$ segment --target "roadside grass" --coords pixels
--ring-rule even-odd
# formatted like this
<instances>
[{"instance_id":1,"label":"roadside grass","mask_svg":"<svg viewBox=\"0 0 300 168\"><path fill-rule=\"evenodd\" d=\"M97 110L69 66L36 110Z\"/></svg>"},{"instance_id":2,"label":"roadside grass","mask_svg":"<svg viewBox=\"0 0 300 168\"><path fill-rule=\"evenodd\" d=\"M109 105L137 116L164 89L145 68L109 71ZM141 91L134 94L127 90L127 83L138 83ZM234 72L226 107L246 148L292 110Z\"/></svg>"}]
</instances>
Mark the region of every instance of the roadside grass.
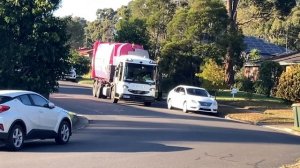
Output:
<instances>
[{"instance_id":1,"label":"roadside grass","mask_svg":"<svg viewBox=\"0 0 300 168\"><path fill-rule=\"evenodd\" d=\"M230 90L226 90L222 91L218 91L216 95L216 99L219 103L229 105L235 106L247 109L250 109L263 112L264 111L270 109L286 109L291 108L291 103L285 102L284 100L277 98L269 97L262 95L240 91L236 94L234 98L232 96L230 92Z\"/></svg>"},{"instance_id":2,"label":"roadside grass","mask_svg":"<svg viewBox=\"0 0 300 168\"><path fill-rule=\"evenodd\" d=\"M224 91L219 91L216 95L216 99L220 105L221 103L228 106L220 110L221 116L225 117L226 116L233 119L248 122L252 124L293 124L294 120L291 104L286 102L282 99L269 97L262 95L244 92L240 91L236 94L234 99L233 99L229 89ZM234 109L229 107L231 106L239 107L233 110Z\"/></svg>"},{"instance_id":3,"label":"roadside grass","mask_svg":"<svg viewBox=\"0 0 300 168\"><path fill-rule=\"evenodd\" d=\"M78 83L80 84L89 85L93 85L93 80L91 78L82 76L81 78L78 78Z\"/></svg>"},{"instance_id":4,"label":"roadside grass","mask_svg":"<svg viewBox=\"0 0 300 168\"><path fill-rule=\"evenodd\" d=\"M296 161L296 163L284 165L279 168L300 168L300 159Z\"/></svg>"}]
</instances>

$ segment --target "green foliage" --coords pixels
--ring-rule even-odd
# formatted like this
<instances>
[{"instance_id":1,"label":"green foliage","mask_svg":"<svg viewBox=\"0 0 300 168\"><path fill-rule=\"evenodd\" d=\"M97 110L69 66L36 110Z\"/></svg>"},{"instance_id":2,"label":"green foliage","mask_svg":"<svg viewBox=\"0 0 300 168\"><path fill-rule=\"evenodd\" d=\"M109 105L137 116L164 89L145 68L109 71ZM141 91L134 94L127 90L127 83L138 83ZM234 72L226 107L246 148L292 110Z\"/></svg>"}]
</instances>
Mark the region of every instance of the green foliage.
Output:
<instances>
[{"instance_id":1,"label":"green foliage","mask_svg":"<svg viewBox=\"0 0 300 168\"><path fill-rule=\"evenodd\" d=\"M35 1L22 1L18 0L14 1L6 0L2 0L0 3L0 57L1 61L0 66L0 77L1 89L22 89L36 91L46 96L50 93L55 91L58 85L58 81L61 77L63 72L67 72L69 68L67 60L68 58L69 47L66 45L68 40L66 29L66 22L52 16L53 11L58 8L60 0L55 0L49 1L45 0Z\"/></svg>"},{"instance_id":2,"label":"green foliage","mask_svg":"<svg viewBox=\"0 0 300 168\"><path fill-rule=\"evenodd\" d=\"M131 10L131 16L134 20L135 18L145 20L150 37L150 45L151 43L150 54L156 59L158 59L158 57L165 41L167 36L167 25L171 20L172 19L175 12L176 7L174 3L170 0L134 0L136 1L132 1L129 5L129 9Z\"/></svg>"},{"instance_id":3,"label":"green foliage","mask_svg":"<svg viewBox=\"0 0 300 168\"><path fill-rule=\"evenodd\" d=\"M259 79L254 85L256 92L260 94L264 94L265 95L270 96L270 92L273 87L277 85L279 78L282 72L282 68L279 64L279 63L271 61L266 61L262 63L259 70Z\"/></svg>"},{"instance_id":4,"label":"green foliage","mask_svg":"<svg viewBox=\"0 0 300 168\"><path fill-rule=\"evenodd\" d=\"M145 49L148 49L149 47L149 35L145 21L138 19L133 19L127 20L123 19L121 20L120 20L116 27L117 31L115 35L114 40L118 42L125 42L143 45Z\"/></svg>"},{"instance_id":5,"label":"green foliage","mask_svg":"<svg viewBox=\"0 0 300 168\"><path fill-rule=\"evenodd\" d=\"M96 13L97 17L97 18L95 21L88 23L87 27L85 28L85 32L87 44L87 46L92 46L93 43L98 40L106 42L110 42L113 41L114 35L114 29L118 19L117 16L117 12L110 8L107 8L103 9L98 9Z\"/></svg>"},{"instance_id":6,"label":"green foliage","mask_svg":"<svg viewBox=\"0 0 300 168\"><path fill-rule=\"evenodd\" d=\"M300 38L299 34L300 30L300 24L299 19L300 7L296 5L295 0L291 0L287 1L285 0L263 1L256 3L252 0L248 1L242 1L239 7L238 12L238 20L239 24L243 31L245 35L257 36L263 38L268 41L282 46L286 46L292 50L300 50Z\"/></svg>"},{"instance_id":7,"label":"green foliage","mask_svg":"<svg viewBox=\"0 0 300 168\"><path fill-rule=\"evenodd\" d=\"M250 52L249 56L249 60L259 60L261 58L260 55L260 51L257 49L252 49Z\"/></svg>"},{"instance_id":8,"label":"green foliage","mask_svg":"<svg viewBox=\"0 0 300 168\"><path fill-rule=\"evenodd\" d=\"M202 68L202 72L197 74L196 75L196 76L201 78L203 82L202 85L205 88L210 89L208 90L224 89L226 85L225 86L224 78L225 80L225 75L223 67L219 66L216 62L211 59L209 59L204 65Z\"/></svg>"},{"instance_id":9,"label":"green foliage","mask_svg":"<svg viewBox=\"0 0 300 168\"><path fill-rule=\"evenodd\" d=\"M253 82L249 79L244 77L244 78L236 80L235 87L239 90L251 93L255 92L254 91L254 86Z\"/></svg>"},{"instance_id":10,"label":"green foliage","mask_svg":"<svg viewBox=\"0 0 300 168\"><path fill-rule=\"evenodd\" d=\"M76 50L72 50L71 52L70 61L72 67L76 69L76 74L79 76L86 74L90 71L90 60L87 58L79 55L77 51Z\"/></svg>"},{"instance_id":11,"label":"green foliage","mask_svg":"<svg viewBox=\"0 0 300 168\"><path fill-rule=\"evenodd\" d=\"M84 46L85 40L84 29L87 25L87 23L85 19L77 17L65 17L67 18L63 18L67 21L67 31L68 35L70 35L69 43L71 48L73 49L77 49Z\"/></svg>"},{"instance_id":12,"label":"green foliage","mask_svg":"<svg viewBox=\"0 0 300 168\"><path fill-rule=\"evenodd\" d=\"M291 67L289 68L291 69L287 69L285 73L284 71L280 77L279 82L279 83L277 87L276 97L282 98L286 100L295 102L299 102L300 98L300 65L295 65Z\"/></svg>"},{"instance_id":13,"label":"green foliage","mask_svg":"<svg viewBox=\"0 0 300 168\"><path fill-rule=\"evenodd\" d=\"M160 72L162 73L163 79L164 80L166 85L163 85L162 88L164 90L168 90L168 88L179 84L200 85L199 81L195 75L199 70L199 66L202 61L199 57L193 56L193 54L191 46L191 42L186 40L175 42L174 42L166 44L163 49L162 51L162 55L159 66Z\"/></svg>"}]
</instances>

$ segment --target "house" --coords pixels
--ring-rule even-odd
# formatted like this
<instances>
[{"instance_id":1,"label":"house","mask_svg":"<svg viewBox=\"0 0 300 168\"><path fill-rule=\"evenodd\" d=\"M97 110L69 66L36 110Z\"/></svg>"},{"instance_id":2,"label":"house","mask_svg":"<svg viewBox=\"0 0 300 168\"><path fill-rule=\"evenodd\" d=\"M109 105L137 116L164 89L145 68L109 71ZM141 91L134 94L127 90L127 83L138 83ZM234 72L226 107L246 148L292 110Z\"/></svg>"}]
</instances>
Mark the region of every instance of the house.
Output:
<instances>
[{"instance_id":1,"label":"house","mask_svg":"<svg viewBox=\"0 0 300 168\"><path fill-rule=\"evenodd\" d=\"M285 66L288 64L292 64L296 63L296 59L300 59L300 55L296 53L283 47L267 42L265 40L255 37L249 36L244 37L244 42L247 48L246 49L244 53L244 56L247 61L244 65L244 76L248 78L253 80L257 80L260 65L262 62L267 60L272 61L278 62L280 65ZM249 56L250 52L254 49L258 50L260 55L260 59L256 60L249 60ZM298 57L296 58L293 57Z\"/></svg>"},{"instance_id":2,"label":"house","mask_svg":"<svg viewBox=\"0 0 300 168\"><path fill-rule=\"evenodd\" d=\"M93 49L87 48L80 48L77 50L80 56L83 56L89 58L91 60L92 59Z\"/></svg>"}]
</instances>

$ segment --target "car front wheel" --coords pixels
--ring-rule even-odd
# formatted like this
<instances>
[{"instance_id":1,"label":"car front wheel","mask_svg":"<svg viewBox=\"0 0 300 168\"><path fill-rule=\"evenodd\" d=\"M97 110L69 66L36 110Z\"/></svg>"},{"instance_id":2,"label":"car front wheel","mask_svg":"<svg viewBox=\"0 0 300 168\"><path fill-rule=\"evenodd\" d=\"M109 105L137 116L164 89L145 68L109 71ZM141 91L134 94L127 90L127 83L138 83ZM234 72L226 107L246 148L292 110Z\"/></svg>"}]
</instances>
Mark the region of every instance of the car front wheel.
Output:
<instances>
[{"instance_id":1,"label":"car front wheel","mask_svg":"<svg viewBox=\"0 0 300 168\"><path fill-rule=\"evenodd\" d=\"M187 113L188 112L187 108L187 104L188 103L184 102L183 106L182 110L183 108L183 112Z\"/></svg>"},{"instance_id":2,"label":"car front wheel","mask_svg":"<svg viewBox=\"0 0 300 168\"><path fill-rule=\"evenodd\" d=\"M7 141L6 146L8 149L9 150L16 151L20 150L23 146L24 140L24 134L25 136L23 129L20 125L17 125L13 126L13 127L9 133L9 136Z\"/></svg>"},{"instance_id":3,"label":"car front wheel","mask_svg":"<svg viewBox=\"0 0 300 168\"><path fill-rule=\"evenodd\" d=\"M170 98L167 103L168 107L168 109L172 109L172 103Z\"/></svg>"},{"instance_id":4,"label":"car front wheel","mask_svg":"<svg viewBox=\"0 0 300 168\"><path fill-rule=\"evenodd\" d=\"M55 139L56 143L59 144L66 144L69 140L71 133L71 129L69 123L65 121L61 121L63 122L60 124L57 137Z\"/></svg>"}]
</instances>

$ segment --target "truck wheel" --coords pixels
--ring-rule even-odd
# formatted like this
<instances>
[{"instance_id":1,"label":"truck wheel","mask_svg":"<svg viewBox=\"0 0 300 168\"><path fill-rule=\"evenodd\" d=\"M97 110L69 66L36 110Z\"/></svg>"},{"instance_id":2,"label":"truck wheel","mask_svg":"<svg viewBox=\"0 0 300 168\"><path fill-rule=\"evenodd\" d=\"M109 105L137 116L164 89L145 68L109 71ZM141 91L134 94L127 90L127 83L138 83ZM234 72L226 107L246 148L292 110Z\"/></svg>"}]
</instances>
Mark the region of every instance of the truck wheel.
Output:
<instances>
[{"instance_id":1,"label":"truck wheel","mask_svg":"<svg viewBox=\"0 0 300 168\"><path fill-rule=\"evenodd\" d=\"M144 106L151 106L151 102L144 102Z\"/></svg>"},{"instance_id":2,"label":"truck wheel","mask_svg":"<svg viewBox=\"0 0 300 168\"><path fill-rule=\"evenodd\" d=\"M101 89L102 91L101 86L98 86L97 93L96 91L96 96L97 98L101 98Z\"/></svg>"},{"instance_id":3,"label":"truck wheel","mask_svg":"<svg viewBox=\"0 0 300 168\"><path fill-rule=\"evenodd\" d=\"M93 96L96 97L96 95L98 88L97 82L94 82L93 87Z\"/></svg>"},{"instance_id":4,"label":"truck wheel","mask_svg":"<svg viewBox=\"0 0 300 168\"><path fill-rule=\"evenodd\" d=\"M116 99L115 96L115 90L116 89L112 88L111 97L111 99L113 103L117 103L118 101L117 97Z\"/></svg>"}]
</instances>

